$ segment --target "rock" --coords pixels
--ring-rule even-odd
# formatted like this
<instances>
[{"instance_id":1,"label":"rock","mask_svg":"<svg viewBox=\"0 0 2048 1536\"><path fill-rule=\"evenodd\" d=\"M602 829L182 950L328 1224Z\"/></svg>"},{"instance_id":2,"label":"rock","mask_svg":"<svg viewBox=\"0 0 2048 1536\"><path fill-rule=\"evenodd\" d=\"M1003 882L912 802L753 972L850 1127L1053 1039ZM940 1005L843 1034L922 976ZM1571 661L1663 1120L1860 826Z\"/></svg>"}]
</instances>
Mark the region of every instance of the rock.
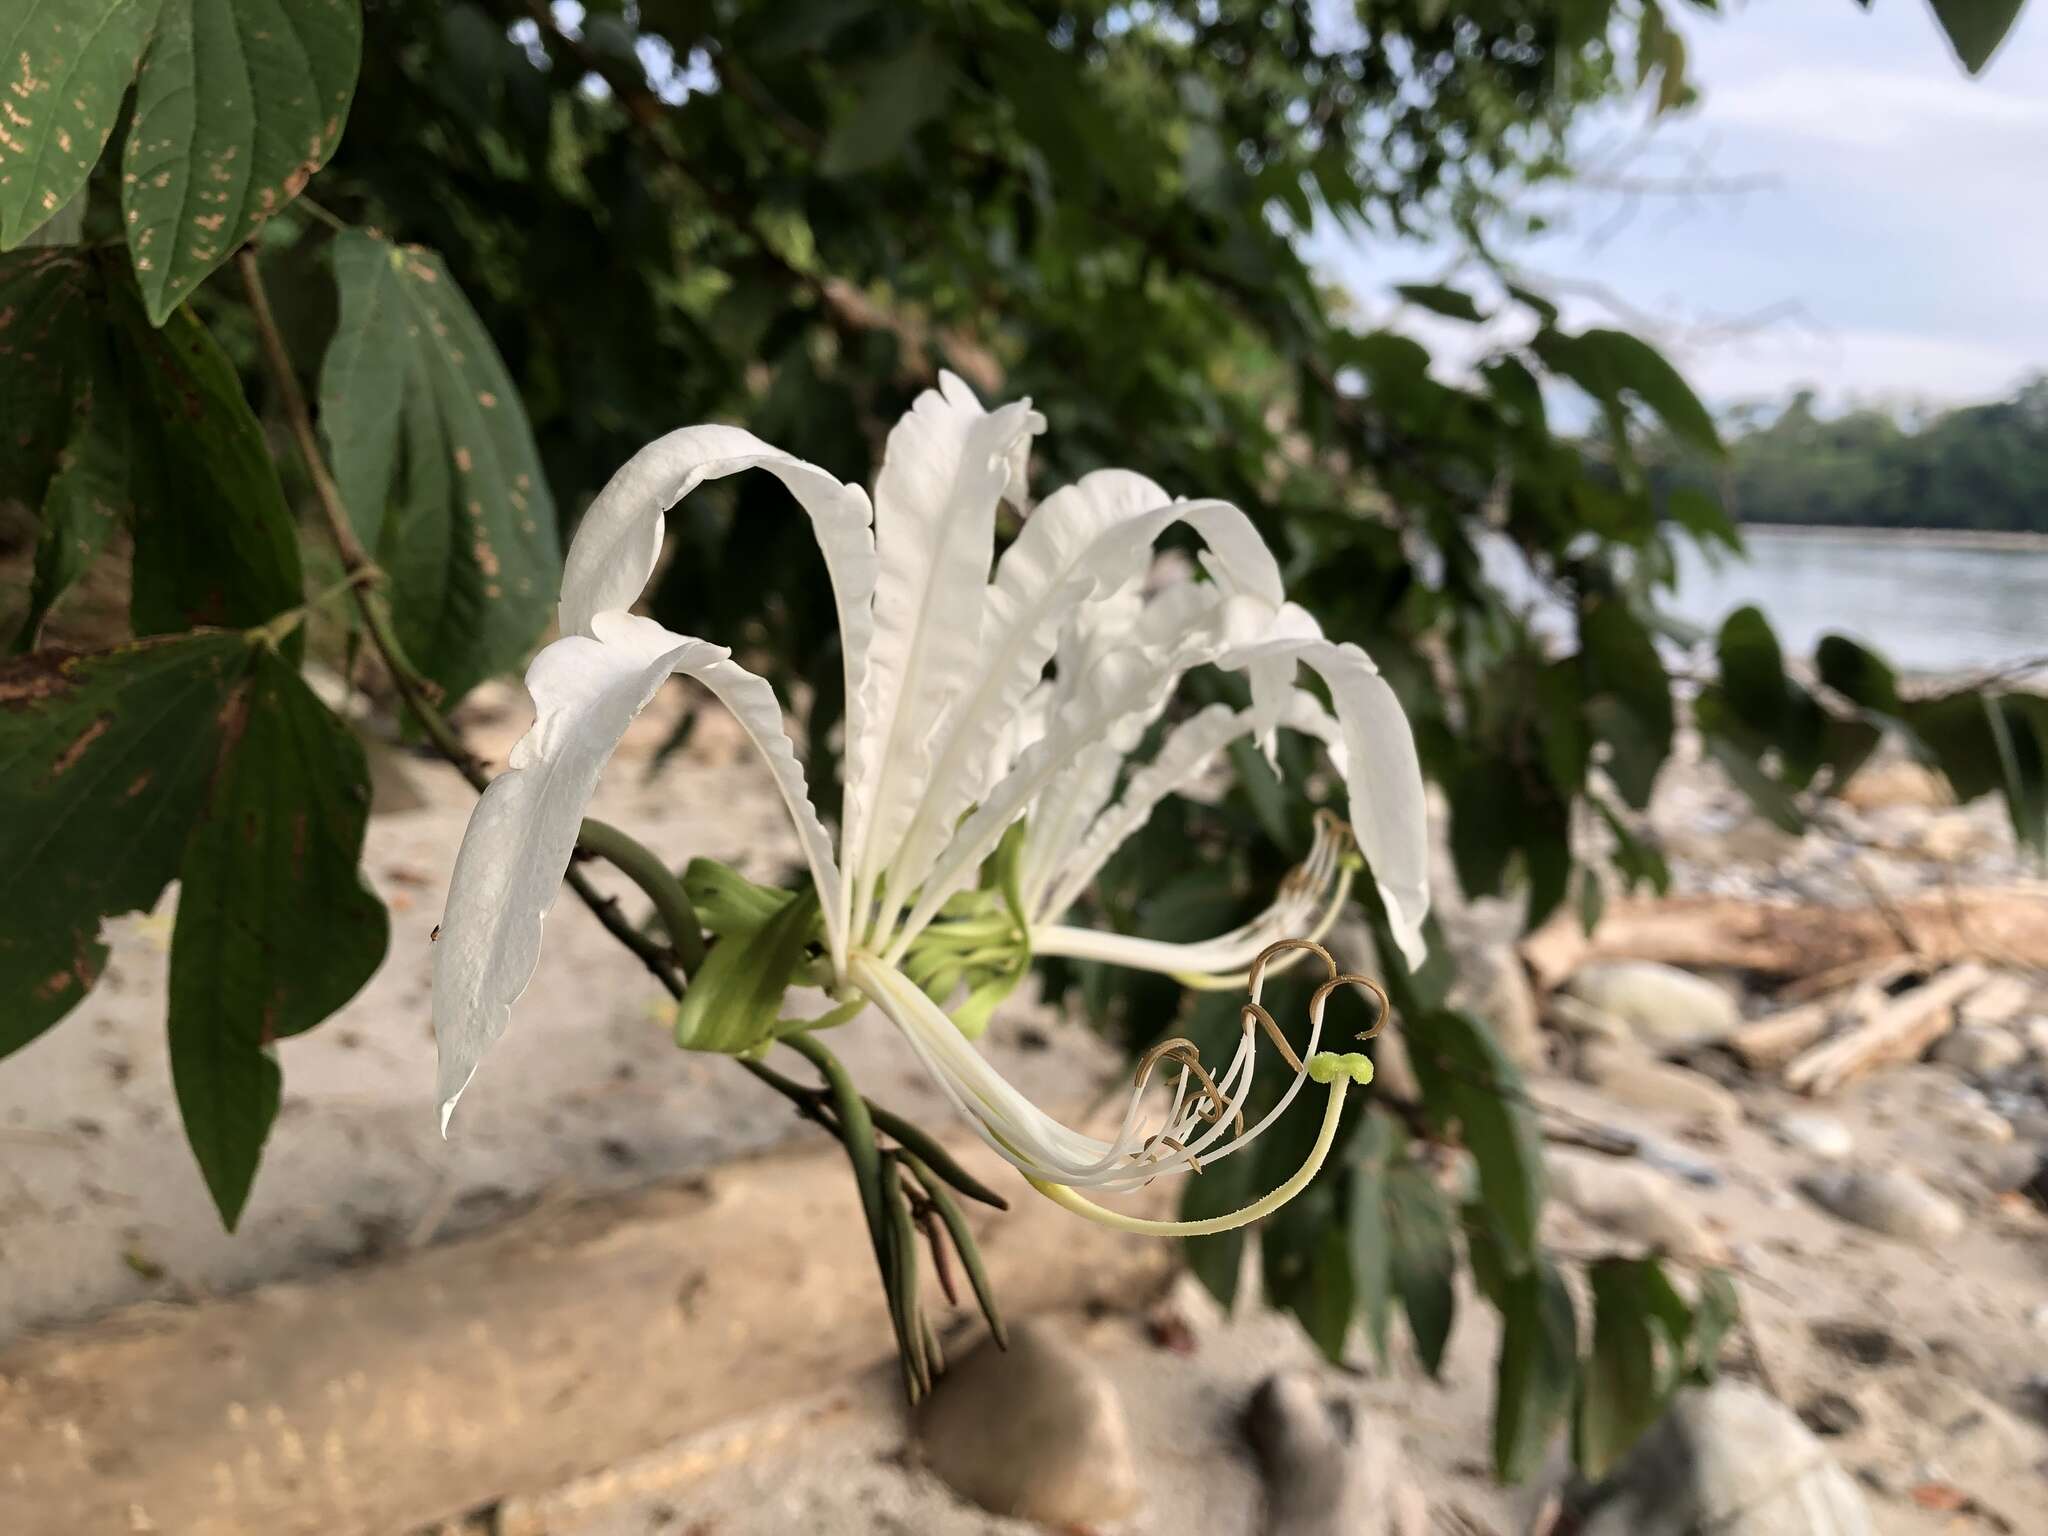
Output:
<instances>
[{"instance_id":1,"label":"rock","mask_svg":"<svg viewBox=\"0 0 2048 1536\"><path fill-rule=\"evenodd\" d=\"M1844 1160L1852 1154L1854 1142L1852 1133L1842 1121L1821 1112L1795 1109L1784 1112L1770 1121L1770 1129L1781 1143L1818 1160L1833 1162Z\"/></svg>"},{"instance_id":2,"label":"rock","mask_svg":"<svg viewBox=\"0 0 2048 1536\"><path fill-rule=\"evenodd\" d=\"M1344 1398L1329 1399L1312 1373L1296 1370L1269 1377L1255 1392L1245 1416L1245 1428L1267 1487L1266 1536L1426 1536L1428 1505L1416 1485L1405 1477L1398 1427L1364 1415Z\"/></svg>"},{"instance_id":3,"label":"rock","mask_svg":"<svg viewBox=\"0 0 2048 1536\"><path fill-rule=\"evenodd\" d=\"M1709 1230L1682 1188L1676 1182L1639 1165L1614 1159L1559 1150L1547 1157L1553 1195L1590 1224L1686 1263L1724 1263L1728 1256L1722 1241Z\"/></svg>"},{"instance_id":4,"label":"rock","mask_svg":"<svg viewBox=\"0 0 2048 1536\"><path fill-rule=\"evenodd\" d=\"M1723 1133L1741 1121L1740 1103L1732 1092L1701 1074L1682 1067L1642 1057L1627 1048L1593 1042L1580 1051L1580 1075L1619 1103L1680 1118L1690 1124L1702 1124Z\"/></svg>"},{"instance_id":5,"label":"rock","mask_svg":"<svg viewBox=\"0 0 2048 1536\"><path fill-rule=\"evenodd\" d=\"M1993 1078L2016 1066L2028 1057L2028 1045L2013 1032L2000 1027L1982 1024L1965 1024L1949 1033L1935 1048L1932 1059L1973 1079Z\"/></svg>"},{"instance_id":6,"label":"rock","mask_svg":"<svg viewBox=\"0 0 2048 1536\"><path fill-rule=\"evenodd\" d=\"M1885 1327L1852 1319L1819 1319L1809 1323L1809 1330L1816 1342L1832 1353L1856 1365L1873 1368L1908 1363L1916 1357L1912 1346Z\"/></svg>"},{"instance_id":7,"label":"rock","mask_svg":"<svg viewBox=\"0 0 2048 1536\"><path fill-rule=\"evenodd\" d=\"M2040 1147L2025 1143L2014 1143L1972 1154L1969 1159L1970 1166L1979 1176L1990 1193L1996 1195L2025 1189L2036 1180L2046 1160Z\"/></svg>"},{"instance_id":8,"label":"rock","mask_svg":"<svg viewBox=\"0 0 2048 1536\"><path fill-rule=\"evenodd\" d=\"M1725 1381L1707 1389L1683 1392L1596 1495L1600 1501L1581 1528L1581 1536L1691 1536L1710 1531L1716 1536L1871 1536L1873 1527L1860 1489L1830 1457L1815 1435L1787 1408L1749 1385Z\"/></svg>"},{"instance_id":9,"label":"rock","mask_svg":"<svg viewBox=\"0 0 2048 1536\"><path fill-rule=\"evenodd\" d=\"M1918 763L1902 758L1890 758L1866 763L1844 786L1841 797L1846 804L1860 811L1895 806L1932 808L1952 806L1954 798L1944 777Z\"/></svg>"},{"instance_id":10,"label":"rock","mask_svg":"<svg viewBox=\"0 0 2048 1536\"><path fill-rule=\"evenodd\" d=\"M1963 1228L1962 1212L1952 1203L1905 1169L1886 1168L1811 1175L1800 1186L1810 1199L1839 1218L1899 1239L1933 1247L1957 1235Z\"/></svg>"},{"instance_id":11,"label":"rock","mask_svg":"<svg viewBox=\"0 0 2048 1536\"><path fill-rule=\"evenodd\" d=\"M1592 1040L1614 1045L1630 1045L1634 1039L1633 1031L1625 1021L1566 993L1560 992L1550 996L1545 1006L1545 1019L1553 1028L1575 1040Z\"/></svg>"},{"instance_id":12,"label":"rock","mask_svg":"<svg viewBox=\"0 0 2048 1536\"><path fill-rule=\"evenodd\" d=\"M1484 1022L1505 1054L1524 1070L1543 1067L1547 1059L1536 998L1523 963L1513 947L1475 944L1459 947L1457 977L1448 996L1448 1005L1469 1012Z\"/></svg>"},{"instance_id":13,"label":"rock","mask_svg":"<svg viewBox=\"0 0 2048 1536\"><path fill-rule=\"evenodd\" d=\"M918 1411L917 1428L930 1468L955 1490L991 1512L1052 1525L1090 1525L1117 1519L1133 1510L1139 1501L1139 1482L1124 1408L1109 1380L1094 1362L1041 1321L1012 1325L1007 1352L988 1341L950 1367Z\"/></svg>"},{"instance_id":14,"label":"rock","mask_svg":"<svg viewBox=\"0 0 2048 1536\"><path fill-rule=\"evenodd\" d=\"M2018 1028L2032 1055L2041 1062L2048 1063L2048 1015L2034 1015L2020 1021Z\"/></svg>"},{"instance_id":15,"label":"rock","mask_svg":"<svg viewBox=\"0 0 2048 1536\"><path fill-rule=\"evenodd\" d=\"M1830 1437L1851 1433L1862 1426L1865 1416L1852 1400L1839 1393L1825 1391L1816 1394L1799 1408L1800 1420L1818 1435Z\"/></svg>"},{"instance_id":16,"label":"rock","mask_svg":"<svg viewBox=\"0 0 2048 1536\"><path fill-rule=\"evenodd\" d=\"M1598 961L1580 966L1564 984L1566 993L1626 1023L1644 1048L1656 1054L1675 1054L1726 1039L1741 1023L1737 1002L1718 985L1677 968L1650 961Z\"/></svg>"},{"instance_id":17,"label":"rock","mask_svg":"<svg viewBox=\"0 0 2048 1536\"><path fill-rule=\"evenodd\" d=\"M1939 863L1958 863L1986 852L1996 843L1993 833L1968 812L1959 810L1937 814L1927 819L1909 845L1911 851L1928 860Z\"/></svg>"}]
</instances>

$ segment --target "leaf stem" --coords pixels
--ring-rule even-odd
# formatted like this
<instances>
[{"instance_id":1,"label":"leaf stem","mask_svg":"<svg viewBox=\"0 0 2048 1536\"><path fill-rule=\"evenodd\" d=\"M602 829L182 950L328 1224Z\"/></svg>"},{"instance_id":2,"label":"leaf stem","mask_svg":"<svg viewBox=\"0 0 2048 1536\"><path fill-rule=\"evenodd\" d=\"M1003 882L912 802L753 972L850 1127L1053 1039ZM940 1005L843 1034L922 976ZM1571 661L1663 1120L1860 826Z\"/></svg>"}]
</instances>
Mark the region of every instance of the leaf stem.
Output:
<instances>
[{"instance_id":1,"label":"leaf stem","mask_svg":"<svg viewBox=\"0 0 2048 1536\"><path fill-rule=\"evenodd\" d=\"M668 866L647 847L619 829L597 819L586 817L580 827L577 845L580 851L605 859L649 896L667 931L686 978L697 975L707 956L701 926L687 892Z\"/></svg>"}]
</instances>

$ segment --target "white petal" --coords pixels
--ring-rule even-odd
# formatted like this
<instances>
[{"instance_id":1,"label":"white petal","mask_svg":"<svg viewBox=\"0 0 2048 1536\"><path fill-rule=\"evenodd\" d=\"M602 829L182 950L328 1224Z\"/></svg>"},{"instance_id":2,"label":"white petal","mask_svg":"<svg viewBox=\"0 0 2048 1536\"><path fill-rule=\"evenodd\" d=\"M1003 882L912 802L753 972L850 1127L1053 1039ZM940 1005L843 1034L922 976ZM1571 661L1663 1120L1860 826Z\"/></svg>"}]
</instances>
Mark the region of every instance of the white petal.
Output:
<instances>
[{"instance_id":1,"label":"white petal","mask_svg":"<svg viewBox=\"0 0 2048 1536\"><path fill-rule=\"evenodd\" d=\"M846 754L848 800L844 831L857 897L871 886L909 824L929 780L935 727L951 699L971 682L980 667L983 616L998 502L1008 488L1018 442L1043 429L1043 419L1022 401L985 413L962 381L943 373L940 390L924 392L891 432L876 486L876 542L880 562L864 724L856 731L850 717Z\"/></svg>"},{"instance_id":2,"label":"white petal","mask_svg":"<svg viewBox=\"0 0 2048 1536\"><path fill-rule=\"evenodd\" d=\"M878 570L870 506L866 493L740 429L709 424L679 429L645 447L617 471L581 519L566 559L559 619L565 634L591 635L597 614L630 608L641 596L657 562L663 542L665 512L702 483L755 467L776 475L810 517L833 589L841 636L847 737L850 744L866 737L866 675L873 628L872 601ZM848 779L849 816L859 787ZM842 932L846 917L843 905L834 918ZM843 964L843 947L834 955Z\"/></svg>"},{"instance_id":3,"label":"white petal","mask_svg":"<svg viewBox=\"0 0 2048 1536\"><path fill-rule=\"evenodd\" d=\"M490 784L473 814L457 859L434 956L434 1022L439 1051L438 1093L444 1134L456 1103L488 1047L501 1036L538 960L543 919L556 900L596 781L629 725L672 671L697 678L725 703L767 759L812 867L829 926L840 887L829 840L810 802L771 687L732 662L725 648L672 633L650 620L605 611L594 617L595 636L570 635L546 647L528 668L527 685L536 705L536 723L513 749L508 769Z\"/></svg>"}]
</instances>

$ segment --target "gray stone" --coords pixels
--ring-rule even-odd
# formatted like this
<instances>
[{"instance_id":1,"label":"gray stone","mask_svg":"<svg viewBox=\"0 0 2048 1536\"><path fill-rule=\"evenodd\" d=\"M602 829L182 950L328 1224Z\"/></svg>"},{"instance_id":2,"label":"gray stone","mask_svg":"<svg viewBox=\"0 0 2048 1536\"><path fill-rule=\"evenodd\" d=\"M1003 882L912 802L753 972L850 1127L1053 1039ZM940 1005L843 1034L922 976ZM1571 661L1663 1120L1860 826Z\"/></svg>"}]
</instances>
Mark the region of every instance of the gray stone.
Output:
<instances>
[{"instance_id":1,"label":"gray stone","mask_svg":"<svg viewBox=\"0 0 2048 1536\"><path fill-rule=\"evenodd\" d=\"M1802 1181L1801 1189L1816 1203L1839 1218L1898 1239L1932 1247L1956 1236L1963 1228L1963 1214L1951 1201L1934 1191L1907 1169L1887 1168L1816 1174Z\"/></svg>"},{"instance_id":2,"label":"gray stone","mask_svg":"<svg viewBox=\"0 0 2048 1536\"><path fill-rule=\"evenodd\" d=\"M1467 1011L1485 1023L1505 1055L1526 1071L1545 1065L1546 1054L1537 1001L1522 961L1512 946L1473 944L1458 947L1457 976L1448 996L1449 1006Z\"/></svg>"},{"instance_id":3,"label":"gray stone","mask_svg":"<svg viewBox=\"0 0 2048 1536\"><path fill-rule=\"evenodd\" d=\"M1720 1263L1729 1258L1724 1245L1708 1228L1686 1191L1672 1180L1638 1164L1605 1157L1561 1150L1551 1152L1546 1159L1554 1196L1591 1225L1646 1248L1657 1250L1685 1263Z\"/></svg>"},{"instance_id":4,"label":"gray stone","mask_svg":"<svg viewBox=\"0 0 2048 1536\"><path fill-rule=\"evenodd\" d=\"M2035 1015L2020 1021L2018 1027L2032 1054L2038 1060L2048 1064L2048 1015Z\"/></svg>"},{"instance_id":5,"label":"gray stone","mask_svg":"<svg viewBox=\"0 0 2048 1536\"><path fill-rule=\"evenodd\" d=\"M1740 1010L1734 998L1712 982L1670 966L1647 960L1598 961L1580 966L1565 983L1565 992L1627 1024L1644 1048L1658 1054L1679 1053L1726 1039L1740 1024Z\"/></svg>"},{"instance_id":6,"label":"gray stone","mask_svg":"<svg viewBox=\"0 0 2048 1536\"><path fill-rule=\"evenodd\" d=\"M2012 1031L1994 1025L1966 1024L1954 1030L1938 1044L1933 1054L1937 1062L1975 1079L1993 1078L2018 1065L2029 1055L2026 1043Z\"/></svg>"},{"instance_id":7,"label":"gray stone","mask_svg":"<svg viewBox=\"0 0 2048 1536\"><path fill-rule=\"evenodd\" d=\"M950 1367L917 1413L917 1429L930 1468L955 1490L991 1512L1052 1525L1086 1525L1118 1519L1137 1507L1140 1487L1124 1408L1109 1380L1094 1362L1041 1321L1012 1325L1007 1352L988 1341Z\"/></svg>"},{"instance_id":8,"label":"gray stone","mask_svg":"<svg viewBox=\"0 0 2048 1536\"><path fill-rule=\"evenodd\" d=\"M1675 1117L1687 1123L1707 1126L1718 1132L1726 1132L1741 1120L1740 1103L1732 1092L1703 1075L1685 1068L1640 1056L1630 1048L1591 1042L1579 1054L1580 1075L1619 1103Z\"/></svg>"},{"instance_id":9,"label":"gray stone","mask_svg":"<svg viewBox=\"0 0 2048 1536\"><path fill-rule=\"evenodd\" d=\"M1566 993L1558 992L1550 997L1545 1006L1545 1018L1552 1027L1576 1041L1594 1041L1616 1045L1631 1045L1635 1039L1633 1031L1625 1021Z\"/></svg>"},{"instance_id":10,"label":"gray stone","mask_svg":"<svg viewBox=\"0 0 2048 1536\"><path fill-rule=\"evenodd\" d=\"M1870 1536L1874 1529L1861 1491L1791 1410L1747 1384L1726 1382L1681 1394L1596 1496L1600 1501L1581 1529L1583 1536L1693 1536L1710 1531L1716 1536Z\"/></svg>"},{"instance_id":11,"label":"gray stone","mask_svg":"<svg viewBox=\"0 0 2048 1536\"><path fill-rule=\"evenodd\" d=\"M1850 1156L1854 1146L1853 1134L1841 1120L1817 1111L1793 1109L1776 1116L1770 1123L1770 1128L1779 1141L1788 1147L1821 1161L1838 1162Z\"/></svg>"},{"instance_id":12,"label":"gray stone","mask_svg":"<svg viewBox=\"0 0 2048 1536\"><path fill-rule=\"evenodd\" d=\"M1255 1392L1245 1416L1245 1428L1267 1488L1265 1536L1425 1536L1429 1524L1427 1503L1418 1487L1405 1476L1398 1426L1363 1414L1356 1403L1329 1395L1314 1375L1296 1369L1269 1377Z\"/></svg>"}]
</instances>

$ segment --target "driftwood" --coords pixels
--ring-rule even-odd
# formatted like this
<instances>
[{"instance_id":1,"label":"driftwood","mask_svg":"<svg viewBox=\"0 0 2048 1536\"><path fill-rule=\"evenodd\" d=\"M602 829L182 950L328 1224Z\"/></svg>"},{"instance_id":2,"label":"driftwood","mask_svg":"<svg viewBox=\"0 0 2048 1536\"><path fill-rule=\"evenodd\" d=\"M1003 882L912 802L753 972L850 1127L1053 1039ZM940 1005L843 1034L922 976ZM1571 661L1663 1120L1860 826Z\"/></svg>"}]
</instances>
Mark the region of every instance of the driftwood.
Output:
<instances>
[{"instance_id":1,"label":"driftwood","mask_svg":"<svg viewBox=\"0 0 2048 1536\"><path fill-rule=\"evenodd\" d=\"M1574 920L1555 920L1524 941L1523 953L1538 981L1547 988L1558 986L1578 965L1590 959L1647 958L1690 969L1728 968L1789 980L1908 954L1931 968L1972 960L2021 969L2048 968L2048 886L1932 893L1897 905L1890 910L1762 903L1714 896L1624 902L1612 906L1590 940Z\"/></svg>"},{"instance_id":2,"label":"driftwood","mask_svg":"<svg viewBox=\"0 0 2048 1536\"><path fill-rule=\"evenodd\" d=\"M1811 1048L1792 1062L1783 1075L1787 1086L1811 1094L1829 1094L1857 1075L1876 1066L1913 1060L1954 1026L1956 1003L1987 980L1987 971L1973 961L1964 961L1938 974L1924 984L1873 1007L1863 1024Z\"/></svg>"},{"instance_id":3,"label":"driftwood","mask_svg":"<svg viewBox=\"0 0 2048 1536\"><path fill-rule=\"evenodd\" d=\"M306 1283L285 1283L193 1306L137 1308L84 1328L19 1342L0 1353L0 1530L11 1536L157 1531L185 1536L370 1536L420 1528L510 1496L549 1489L672 1440L846 1378L887 1356L890 1336L866 1228L843 1157L835 1148L733 1163L704 1178L543 1207L492 1232ZM1142 1296L1167 1273L1168 1246L1104 1231L1033 1196L978 1146L961 1161L1020 1198L1007 1214L969 1207L998 1295L1009 1313ZM1171 1199L1172 1180L1124 1204L1156 1216Z\"/></svg>"}]
</instances>

